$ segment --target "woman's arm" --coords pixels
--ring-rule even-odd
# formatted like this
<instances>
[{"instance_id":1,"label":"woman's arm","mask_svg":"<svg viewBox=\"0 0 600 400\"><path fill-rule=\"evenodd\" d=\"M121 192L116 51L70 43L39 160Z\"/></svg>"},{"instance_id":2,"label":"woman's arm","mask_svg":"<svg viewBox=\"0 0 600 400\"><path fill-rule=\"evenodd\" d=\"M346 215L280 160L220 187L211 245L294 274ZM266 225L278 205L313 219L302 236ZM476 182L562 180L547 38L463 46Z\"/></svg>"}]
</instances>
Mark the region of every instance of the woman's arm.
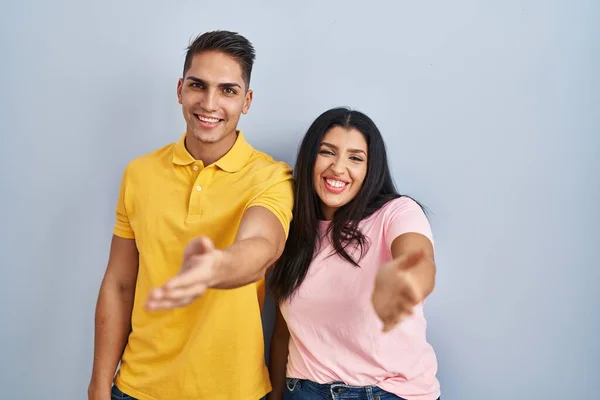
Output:
<instances>
[{"instance_id":1,"label":"woman's arm","mask_svg":"<svg viewBox=\"0 0 600 400\"><path fill-rule=\"evenodd\" d=\"M436 269L433 246L430 240L422 234L414 233L407 233L401 235L394 239L391 246L392 257L396 260L400 260L408 258L412 255L420 254L419 262L412 265L401 264L406 272L410 274L413 280L419 296L418 302L422 301L433 291L435 284L435 277Z\"/></svg>"},{"instance_id":2,"label":"woman's arm","mask_svg":"<svg viewBox=\"0 0 600 400\"><path fill-rule=\"evenodd\" d=\"M390 330L404 318L412 313L412 308L426 298L434 290L436 269L432 242L425 236L418 233L404 233L393 240L391 248L393 260L379 268L376 278L372 298L372 303L377 314L384 324L384 331Z\"/></svg>"},{"instance_id":3,"label":"woman's arm","mask_svg":"<svg viewBox=\"0 0 600 400\"><path fill-rule=\"evenodd\" d=\"M276 306L276 314L273 332L270 345L269 364L269 371L272 388L272 392L267 395L267 400L282 400L286 383L286 370L287 364L289 339L290 335L285 321L278 306Z\"/></svg>"}]
</instances>

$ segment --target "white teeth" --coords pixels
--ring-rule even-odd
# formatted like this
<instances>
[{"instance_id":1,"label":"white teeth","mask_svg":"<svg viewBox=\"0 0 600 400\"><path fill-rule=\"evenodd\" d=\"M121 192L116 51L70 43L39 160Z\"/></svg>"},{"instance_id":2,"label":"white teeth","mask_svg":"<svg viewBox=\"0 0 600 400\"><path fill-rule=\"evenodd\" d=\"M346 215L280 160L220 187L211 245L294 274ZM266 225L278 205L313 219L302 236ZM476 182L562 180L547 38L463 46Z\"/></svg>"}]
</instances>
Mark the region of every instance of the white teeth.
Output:
<instances>
[{"instance_id":1,"label":"white teeth","mask_svg":"<svg viewBox=\"0 0 600 400\"><path fill-rule=\"evenodd\" d=\"M328 184L329 185L336 188L341 188L345 186L346 184L345 182L328 179L326 179L326 181Z\"/></svg>"},{"instance_id":2,"label":"white teeth","mask_svg":"<svg viewBox=\"0 0 600 400\"><path fill-rule=\"evenodd\" d=\"M199 115L197 115L198 119L204 122L211 123L215 123L219 122L219 119L215 118L209 118L203 117Z\"/></svg>"}]
</instances>

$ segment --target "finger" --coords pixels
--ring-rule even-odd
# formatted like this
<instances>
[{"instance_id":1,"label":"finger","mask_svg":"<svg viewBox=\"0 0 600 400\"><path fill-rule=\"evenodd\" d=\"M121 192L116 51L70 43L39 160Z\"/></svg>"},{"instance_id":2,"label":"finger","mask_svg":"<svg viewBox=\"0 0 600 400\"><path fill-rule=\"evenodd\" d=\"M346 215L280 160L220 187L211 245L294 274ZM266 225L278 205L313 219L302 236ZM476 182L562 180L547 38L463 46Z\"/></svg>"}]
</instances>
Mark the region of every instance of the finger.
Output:
<instances>
[{"instance_id":1,"label":"finger","mask_svg":"<svg viewBox=\"0 0 600 400\"><path fill-rule=\"evenodd\" d=\"M413 283L409 283L404 285L400 291L399 289L397 296L396 301L406 304L412 308L414 306L419 303L420 299L420 294L417 287Z\"/></svg>"},{"instance_id":2,"label":"finger","mask_svg":"<svg viewBox=\"0 0 600 400\"><path fill-rule=\"evenodd\" d=\"M160 287L159 288L155 288L151 290L148 297L148 301L157 301L161 299L162 299L164 289Z\"/></svg>"},{"instance_id":3,"label":"finger","mask_svg":"<svg viewBox=\"0 0 600 400\"><path fill-rule=\"evenodd\" d=\"M195 298L203 294L206 290L206 285L202 284L197 284L195 285L173 289L165 289L163 298L161 300L178 302L184 299L191 298Z\"/></svg>"},{"instance_id":4,"label":"finger","mask_svg":"<svg viewBox=\"0 0 600 400\"><path fill-rule=\"evenodd\" d=\"M150 294L147 301L147 306L150 308L169 308L188 304L191 301L203 294L206 290L207 286L203 284L196 284L194 285L178 289L158 288L154 289Z\"/></svg>"},{"instance_id":5,"label":"finger","mask_svg":"<svg viewBox=\"0 0 600 400\"><path fill-rule=\"evenodd\" d=\"M384 320L391 323L397 323L398 320L409 316L413 314L413 306L411 301L403 293L398 293L396 297L390 301L389 307L386 313L385 312Z\"/></svg>"},{"instance_id":6,"label":"finger","mask_svg":"<svg viewBox=\"0 0 600 400\"><path fill-rule=\"evenodd\" d=\"M184 259L185 259L194 255L203 254L214 250L214 246L212 241L207 237L203 236L194 239L188 243L184 251L183 255Z\"/></svg>"},{"instance_id":7,"label":"finger","mask_svg":"<svg viewBox=\"0 0 600 400\"><path fill-rule=\"evenodd\" d=\"M393 322L388 322L384 324L382 331L385 333L386 333L390 331L397 325L399 321L395 321Z\"/></svg>"},{"instance_id":8,"label":"finger","mask_svg":"<svg viewBox=\"0 0 600 400\"><path fill-rule=\"evenodd\" d=\"M384 320L383 332L388 332L404 320L409 317L413 314L413 309L409 307L405 307L400 309L395 313Z\"/></svg>"},{"instance_id":9,"label":"finger","mask_svg":"<svg viewBox=\"0 0 600 400\"><path fill-rule=\"evenodd\" d=\"M392 323L396 323L400 320L408 317L412 315L413 314L412 307L400 306L390 313L386 319L386 321Z\"/></svg>"},{"instance_id":10,"label":"finger","mask_svg":"<svg viewBox=\"0 0 600 400\"><path fill-rule=\"evenodd\" d=\"M394 304L390 304L389 306L383 309L375 310L384 327L388 327L383 330L389 330L389 328L395 326L400 321L405 318L412 314L411 308L403 306L397 306Z\"/></svg>"},{"instance_id":11,"label":"finger","mask_svg":"<svg viewBox=\"0 0 600 400\"><path fill-rule=\"evenodd\" d=\"M385 323L382 329L382 332L386 333L392 330L396 327L403 322L404 318L405 317L401 317L391 322Z\"/></svg>"},{"instance_id":12,"label":"finger","mask_svg":"<svg viewBox=\"0 0 600 400\"><path fill-rule=\"evenodd\" d=\"M160 301L151 303L148 304L148 308L153 311L164 310L183 307L191 303L195 299L191 297L189 298L184 298L176 300L168 300L164 299Z\"/></svg>"},{"instance_id":13,"label":"finger","mask_svg":"<svg viewBox=\"0 0 600 400\"><path fill-rule=\"evenodd\" d=\"M158 288L154 288L150 293L147 299L146 304L146 308L150 309L154 308L155 305L158 304L163 301L164 297L164 288L160 287Z\"/></svg>"},{"instance_id":14,"label":"finger","mask_svg":"<svg viewBox=\"0 0 600 400\"><path fill-rule=\"evenodd\" d=\"M169 290L188 287L200 283L205 284L210 277L210 269L207 265L212 261L205 257L200 257L196 256L185 263L180 273L168 281L164 286L165 289Z\"/></svg>"},{"instance_id":15,"label":"finger","mask_svg":"<svg viewBox=\"0 0 600 400\"><path fill-rule=\"evenodd\" d=\"M153 311L165 310L170 309L183 307L188 305L196 299L193 295L192 297L185 297L178 299L162 299L158 301L149 301L146 306L148 310Z\"/></svg>"},{"instance_id":16,"label":"finger","mask_svg":"<svg viewBox=\"0 0 600 400\"><path fill-rule=\"evenodd\" d=\"M398 312L407 313L412 314L414 306L418 303L415 301L416 296L412 290L408 290L402 293L397 301Z\"/></svg>"},{"instance_id":17,"label":"finger","mask_svg":"<svg viewBox=\"0 0 600 400\"><path fill-rule=\"evenodd\" d=\"M395 275L395 279L397 280L396 285L398 289L398 293L409 302L413 306L419 303L423 299L423 295L421 287L419 286L411 272L402 269L397 271Z\"/></svg>"},{"instance_id":18,"label":"finger","mask_svg":"<svg viewBox=\"0 0 600 400\"><path fill-rule=\"evenodd\" d=\"M403 321L404 317L403 315L399 315L394 318L386 321L385 320L382 331L385 333L390 331Z\"/></svg>"}]
</instances>

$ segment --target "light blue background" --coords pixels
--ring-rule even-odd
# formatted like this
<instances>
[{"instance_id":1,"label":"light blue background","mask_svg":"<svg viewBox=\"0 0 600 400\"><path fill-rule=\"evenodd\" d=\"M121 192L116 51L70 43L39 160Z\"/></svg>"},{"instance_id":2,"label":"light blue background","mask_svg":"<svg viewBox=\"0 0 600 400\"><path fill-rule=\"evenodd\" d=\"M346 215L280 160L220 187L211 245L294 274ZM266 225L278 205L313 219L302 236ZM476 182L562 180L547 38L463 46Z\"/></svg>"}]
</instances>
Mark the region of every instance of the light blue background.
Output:
<instances>
[{"instance_id":1,"label":"light blue background","mask_svg":"<svg viewBox=\"0 0 600 400\"><path fill-rule=\"evenodd\" d=\"M253 145L293 164L297 143L312 120L325 109L346 104L370 114L385 135L397 186L430 207L437 248L438 286L426 306L430 339L437 352L444 400L545 399L596 399L600 377L599 225L600 183L600 3L596 1L383 1L223 2L134 0L126 1L8 0L0 5L0 168L1 174L0 385L3 399L85 399L92 363L94 306L107 259L119 179L128 160L177 139L185 127L175 93L187 42L199 32L220 28L240 31L256 45L257 57L252 83L256 101L240 125ZM264 318L270 328L271 303Z\"/></svg>"}]
</instances>

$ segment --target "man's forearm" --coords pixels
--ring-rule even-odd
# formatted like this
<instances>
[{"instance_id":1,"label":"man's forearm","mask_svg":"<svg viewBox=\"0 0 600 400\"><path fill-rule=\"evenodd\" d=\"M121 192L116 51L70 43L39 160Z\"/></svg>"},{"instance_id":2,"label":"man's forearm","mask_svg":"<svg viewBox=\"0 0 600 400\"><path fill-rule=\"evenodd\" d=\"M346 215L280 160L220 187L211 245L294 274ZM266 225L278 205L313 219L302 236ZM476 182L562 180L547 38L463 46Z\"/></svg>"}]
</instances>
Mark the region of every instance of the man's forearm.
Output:
<instances>
[{"instance_id":1,"label":"man's forearm","mask_svg":"<svg viewBox=\"0 0 600 400\"><path fill-rule=\"evenodd\" d=\"M134 297L134 290L122 290L115 283L105 280L102 285L96 309L95 322L94 357L92 375L90 385L90 391L110 391L115 372L125 347L131 328L131 315Z\"/></svg>"},{"instance_id":2,"label":"man's forearm","mask_svg":"<svg viewBox=\"0 0 600 400\"><path fill-rule=\"evenodd\" d=\"M214 277L210 286L219 289L230 289L240 287L257 281L264 277L266 270L272 263L276 261L277 253L276 246L267 239L260 237L255 237L240 241L220 252L220 257L214 271Z\"/></svg>"}]
</instances>

